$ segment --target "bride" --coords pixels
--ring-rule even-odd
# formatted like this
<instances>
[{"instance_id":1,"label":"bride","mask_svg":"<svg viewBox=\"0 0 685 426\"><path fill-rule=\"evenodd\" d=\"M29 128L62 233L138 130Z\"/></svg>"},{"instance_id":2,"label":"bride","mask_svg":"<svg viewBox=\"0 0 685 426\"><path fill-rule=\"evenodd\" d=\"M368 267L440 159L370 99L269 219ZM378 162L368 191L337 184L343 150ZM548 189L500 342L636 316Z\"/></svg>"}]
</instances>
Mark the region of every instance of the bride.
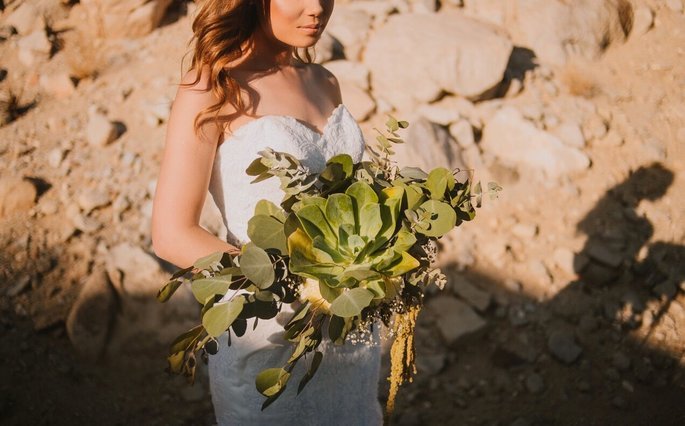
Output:
<instances>
[{"instance_id":1,"label":"bride","mask_svg":"<svg viewBox=\"0 0 685 426\"><path fill-rule=\"evenodd\" d=\"M322 66L312 62L308 49L318 41L333 11L334 0L206 0L200 3L193 25L195 43L191 68L182 78L171 110L153 207L152 232L153 249L157 255L181 268L189 266L198 258L217 251L237 253L247 240L247 223L258 201L265 198L279 205L283 195L275 178L252 184L245 170L265 147L294 154L311 172L321 172L328 158L346 152L356 161L361 161L365 143L359 126L343 102L337 78ZM292 353L292 345L282 337L284 324L292 314L292 309L285 304L280 314L271 319L262 320L241 337L225 333L219 337L219 353L210 355L208 365L211 397L218 425L379 425L383 421L381 408L377 398L380 363L379 327L373 327L369 340L359 345L354 340L337 347L324 338L320 346L325 356L315 376L298 396L295 384L289 386L275 402L262 411L263 396L255 388L255 377L262 369L282 366ZM199 226L199 218L208 190L219 208L228 231L225 239L218 238ZM301 361L293 371L290 383L297 384L308 366ZM299 53L299 48L306 50L304 59Z\"/></svg>"}]
</instances>

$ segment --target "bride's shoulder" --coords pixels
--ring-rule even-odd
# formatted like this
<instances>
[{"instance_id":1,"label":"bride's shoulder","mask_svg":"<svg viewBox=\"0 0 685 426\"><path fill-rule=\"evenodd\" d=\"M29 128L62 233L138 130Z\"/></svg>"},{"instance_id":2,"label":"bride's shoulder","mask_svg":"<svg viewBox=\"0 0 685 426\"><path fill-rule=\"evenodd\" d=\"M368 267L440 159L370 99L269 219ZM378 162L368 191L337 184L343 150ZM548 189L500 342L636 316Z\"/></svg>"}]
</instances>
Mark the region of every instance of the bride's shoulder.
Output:
<instances>
[{"instance_id":1,"label":"bride's shoulder","mask_svg":"<svg viewBox=\"0 0 685 426\"><path fill-rule=\"evenodd\" d=\"M307 65L315 78L321 90L330 95L330 97L336 105L342 103L342 98L340 85L336 76L328 69L324 65L316 63L307 64Z\"/></svg>"}]
</instances>

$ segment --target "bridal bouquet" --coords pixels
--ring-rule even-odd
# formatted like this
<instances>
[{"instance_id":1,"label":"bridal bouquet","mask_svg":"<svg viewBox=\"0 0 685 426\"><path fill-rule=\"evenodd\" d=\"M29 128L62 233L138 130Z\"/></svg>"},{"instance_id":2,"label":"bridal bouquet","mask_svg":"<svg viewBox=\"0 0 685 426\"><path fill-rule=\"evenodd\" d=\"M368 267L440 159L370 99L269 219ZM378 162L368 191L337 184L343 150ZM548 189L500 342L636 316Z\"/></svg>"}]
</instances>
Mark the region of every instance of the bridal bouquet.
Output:
<instances>
[{"instance_id":1,"label":"bridal bouquet","mask_svg":"<svg viewBox=\"0 0 685 426\"><path fill-rule=\"evenodd\" d=\"M387 408L391 412L398 387L415 373L413 331L426 287L434 284L442 289L447 279L438 268L431 267L437 256L437 239L465 221L473 219L483 197L480 184L473 184L470 172L461 183L456 177L461 171L436 168L428 172L412 167L398 169L391 160L393 144L404 143L396 131L409 125L390 116L387 122L388 136L378 135L376 149L366 146L371 161L354 162L348 154L331 157L322 173L311 173L292 155L267 149L245 170L256 181L278 178L285 196L279 206L261 199L248 223L249 243L245 244L238 255L218 252L199 259L190 267L177 271L159 291L157 298L164 303L185 282L201 305L201 324L178 337L171 345L168 371L194 378L197 352L206 363L207 356L218 352L217 337L226 332L241 336L247 332L247 320L253 318L255 328L259 319L273 319L284 303L293 305L295 312L284 327L284 338L292 342L292 355L285 365L263 370L256 378L256 387L266 398L261 409L267 408L284 390L296 363L310 354L307 372L298 383L298 394L314 376L324 354L318 350L326 329L329 340L342 345L350 332L367 330L377 319L389 327L395 338L391 350L391 385ZM491 182L487 190L493 197L502 188Z\"/></svg>"}]
</instances>

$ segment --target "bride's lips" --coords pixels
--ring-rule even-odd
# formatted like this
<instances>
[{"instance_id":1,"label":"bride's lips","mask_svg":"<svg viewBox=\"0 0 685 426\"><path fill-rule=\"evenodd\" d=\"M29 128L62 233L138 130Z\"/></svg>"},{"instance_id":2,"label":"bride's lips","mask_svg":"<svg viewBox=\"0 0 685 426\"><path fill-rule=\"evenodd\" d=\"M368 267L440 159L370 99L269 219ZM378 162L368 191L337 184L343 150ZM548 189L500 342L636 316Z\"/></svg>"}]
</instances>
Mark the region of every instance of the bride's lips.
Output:
<instances>
[{"instance_id":1,"label":"bride's lips","mask_svg":"<svg viewBox=\"0 0 685 426\"><path fill-rule=\"evenodd\" d=\"M307 34L312 35L319 33L322 27L321 28L321 25L312 26L303 26L297 27Z\"/></svg>"}]
</instances>

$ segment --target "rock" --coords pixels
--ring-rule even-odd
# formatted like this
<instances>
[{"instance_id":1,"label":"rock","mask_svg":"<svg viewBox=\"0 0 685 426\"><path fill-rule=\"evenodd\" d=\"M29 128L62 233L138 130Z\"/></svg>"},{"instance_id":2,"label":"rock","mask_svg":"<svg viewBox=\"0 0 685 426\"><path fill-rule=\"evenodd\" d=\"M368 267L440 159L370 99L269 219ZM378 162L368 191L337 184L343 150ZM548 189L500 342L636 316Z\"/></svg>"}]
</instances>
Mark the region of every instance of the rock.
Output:
<instances>
[{"instance_id":1,"label":"rock","mask_svg":"<svg viewBox=\"0 0 685 426\"><path fill-rule=\"evenodd\" d=\"M118 132L114 123L109 120L106 116L95 108L90 108L88 112L89 118L86 130L86 137L89 143L94 146L101 147L105 146L115 140L118 136Z\"/></svg>"},{"instance_id":2,"label":"rock","mask_svg":"<svg viewBox=\"0 0 685 426\"><path fill-rule=\"evenodd\" d=\"M564 272L569 275L574 275L576 270L574 267L574 260L575 254L568 248L559 247L554 250L552 255L552 259L555 265Z\"/></svg>"},{"instance_id":3,"label":"rock","mask_svg":"<svg viewBox=\"0 0 685 426\"><path fill-rule=\"evenodd\" d=\"M80 211L78 206L74 205L68 205L65 212L67 218L71 221L72 225L77 229L87 234L91 234L99 230L103 225L96 219L92 217L84 216Z\"/></svg>"},{"instance_id":4,"label":"rock","mask_svg":"<svg viewBox=\"0 0 685 426\"><path fill-rule=\"evenodd\" d=\"M459 338L475 332L486 326L487 322L474 312L467 304L449 296L439 296L427 302L427 307L436 318L436 325L441 334L448 345L455 343Z\"/></svg>"},{"instance_id":5,"label":"rock","mask_svg":"<svg viewBox=\"0 0 685 426\"><path fill-rule=\"evenodd\" d=\"M335 49L336 49L337 41L329 34L327 30L324 31L319 40L314 46L314 62L321 64L329 61L333 58Z\"/></svg>"},{"instance_id":6,"label":"rock","mask_svg":"<svg viewBox=\"0 0 685 426\"><path fill-rule=\"evenodd\" d=\"M635 9L634 13L633 26L631 30L630 37L632 38L646 34L653 27L654 23L654 13L650 7L646 6L640 6Z\"/></svg>"},{"instance_id":7,"label":"rock","mask_svg":"<svg viewBox=\"0 0 685 426\"><path fill-rule=\"evenodd\" d=\"M14 297L20 294L30 286L31 280L31 275L25 274L17 279L17 282L8 289L5 294L10 297Z\"/></svg>"},{"instance_id":8,"label":"rock","mask_svg":"<svg viewBox=\"0 0 685 426\"><path fill-rule=\"evenodd\" d=\"M326 31L342 44L344 50L345 58L350 60L357 61L361 59L361 51L366 42L372 21L372 17L362 10L350 8L342 5L337 7L326 27Z\"/></svg>"},{"instance_id":9,"label":"rock","mask_svg":"<svg viewBox=\"0 0 685 426\"><path fill-rule=\"evenodd\" d=\"M454 123L449 126L449 131L450 133L461 147L466 149L471 147L475 145L475 138L473 128L468 120L462 119Z\"/></svg>"},{"instance_id":10,"label":"rock","mask_svg":"<svg viewBox=\"0 0 685 426\"><path fill-rule=\"evenodd\" d=\"M4 24L14 27L19 35L25 35L38 28L41 26L42 22L39 18L40 15L34 4L27 2L22 2L15 10L4 19Z\"/></svg>"},{"instance_id":11,"label":"rock","mask_svg":"<svg viewBox=\"0 0 685 426\"><path fill-rule=\"evenodd\" d=\"M662 296L670 300L674 299L678 290L676 286L671 280L666 280L656 285L652 290L653 293L659 296Z\"/></svg>"},{"instance_id":12,"label":"rock","mask_svg":"<svg viewBox=\"0 0 685 426\"><path fill-rule=\"evenodd\" d=\"M340 81L341 90L345 104L349 109L356 121L361 122L366 120L369 118L376 108L375 102L368 92L353 83L347 82L345 79Z\"/></svg>"},{"instance_id":13,"label":"rock","mask_svg":"<svg viewBox=\"0 0 685 426\"><path fill-rule=\"evenodd\" d=\"M540 375L534 373L528 376L527 376L525 380L525 384L526 388L530 393L535 395L540 394L544 391L545 385L543 379Z\"/></svg>"},{"instance_id":14,"label":"rock","mask_svg":"<svg viewBox=\"0 0 685 426\"><path fill-rule=\"evenodd\" d=\"M408 119L409 125L405 135L401 135L405 141L405 143L394 146L395 154L393 159L397 162L400 167L407 166L419 167L425 170L430 170L436 167L446 167L450 169L458 168L464 168L464 162L461 156L459 147L444 128L430 122L423 118L418 117L414 119Z\"/></svg>"},{"instance_id":15,"label":"rock","mask_svg":"<svg viewBox=\"0 0 685 426\"><path fill-rule=\"evenodd\" d=\"M463 299L470 305L479 311L484 312L490 305L492 297L488 292L484 291L476 286L463 276L459 275L450 277L449 284L453 293Z\"/></svg>"},{"instance_id":16,"label":"rock","mask_svg":"<svg viewBox=\"0 0 685 426\"><path fill-rule=\"evenodd\" d=\"M679 13L683 12L683 5L682 0L666 0L666 4L668 8L674 12Z\"/></svg>"},{"instance_id":17,"label":"rock","mask_svg":"<svg viewBox=\"0 0 685 426\"><path fill-rule=\"evenodd\" d=\"M116 303L115 295L104 269L97 267L86 279L66 319L66 328L69 338L77 352L89 359L95 360L101 355L107 341L110 328L115 313Z\"/></svg>"},{"instance_id":18,"label":"rock","mask_svg":"<svg viewBox=\"0 0 685 426\"><path fill-rule=\"evenodd\" d=\"M567 364L571 364L579 357L582 352L582 348L575 342L575 339L572 333L568 331L556 330L551 333L548 339L547 345L550 352L555 358Z\"/></svg>"},{"instance_id":19,"label":"rock","mask_svg":"<svg viewBox=\"0 0 685 426\"><path fill-rule=\"evenodd\" d=\"M435 14L420 14L412 13L391 15L386 22L370 36L364 55L364 61L370 70L372 86L377 93L382 93L387 101L399 110L412 111L416 103L432 102L444 91L456 94L474 100L490 98L494 95L501 82L513 46L506 35L501 29L469 18L455 10L446 10ZM400 90L411 86L412 90Z\"/></svg>"},{"instance_id":20,"label":"rock","mask_svg":"<svg viewBox=\"0 0 685 426\"><path fill-rule=\"evenodd\" d=\"M78 197L78 203L80 207L85 214L89 214L93 210L100 207L104 206L110 203L110 197L105 193L101 191L94 189L89 189L80 193Z\"/></svg>"},{"instance_id":21,"label":"rock","mask_svg":"<svg viewBox=\"0 0 685 426\"><path fill-rule=\"evenodd\" d=\"M48 154L48 163L52 168L58 168L61 164L65 156L65 151L61 148L55 148L50 150Z\"/></svg>"},{"instance_id":22,"label":"rock","mask_svg":"<svg viewBox=\"0 0 685 426\"><path fill-rule=\"evenodd\" d=\"M37 193L37 189L30 181L17 177L5 177L0 179L0 220L18 214L27 213L36 203Z\"/></svg>"},{"instance_id":23,"label":"rock","mask_svg":"<svg viewBox=\"0 0 685 426\"><path fill-rule=\"evenodd\" d=\"M141 248L127 243L121 243L109 249L109 256L107 259L107 271L115 288L120 295L141 296L148 296L156 293L160 286L160 279L161 269L157 261L150 255ZM121 278L116 271L123 273L123 281Z\"/></svg>"},{"instance_id":24,"label":"rock","mask_svg":"<svg viewBox=\"0 0 685 426\"><path fill-rule=\"evenodd\" d=\"M35 31L28 35L20 39L17 45L19 49L18 56L21 63L27 66L33 65L35 61L35 56L38 55L46 60L51 52L52 46L44 30L40 29Z\"/></svg>"},{"instance_id":25,"label":"rock","mask_svg":"<svg viewBox=\"0 0 685 426\"><path fill-rule=\"evenodd\" d=\"M170 113L171 105L171 101L165 97L163 96L154 101L144 101L140 104L145 118L145 122L151 127L155 127L167 121Z\"/></svg>"},{"instance_id":26,"label":"rock","mask_svg":"<svg viewBox=\"0 0 685 426\"><path fill-rule=\"evenodd\" d=\"M620 42L624 40L626 31L630 26L630 15L633 7L627 2L613 2L589 0L578 0L570 2L565 0L514 0L505 2L497 0L465 0L465 9L467 13L506 29L515 45L531 49L540 62L561 65L565 63L570 56L579 55L588 59L597 59L607 47L607 43Z\"/></svg>"},{"instance_id":27,"label":"rock","mask_svg":"<svg viewBox=\"0 0 685 426\"><path fill-rule=\"evenodd\" d=\"M582 151L565 145L556 136L538 129L531 123L525 120L520 112L512 107L505 107L500 109L484 127L481 143L482 149L500 159L505 165L535 169L543 171L549 177L556 178L589 168L590 160Z\"/></svg>"},{"instance_id":28,"label":"rock","mask_svg":"<svg viewBox=\"0 0 685 426\"><path fill-rule=\"evenodd\" d=\"M631 361L629 357L625 353L621 352L615 352L612 358L612 364L617 370L622 371L627 371L631 365Z\"/></svg>"},{"instance_id":29,"label":"rock","mask_svg":"<svg viewBox=\"0 0 685 426\"><path fill-rule=\"evenodd\" d=\"M431 122L445 126L447 126L460 119L460 114L449 104L452 102L443 102L439 101L434 103L421 105L418 109L418 114L424 117Z\"/></svg>"},{"instance_id":30,"label":"rock","mask_svg":"<svg viewBox=\"0 0 685 426\"><path fill-rule=\"evenodd\" d=\"M577 123L569 122L563 122L552 129L551 133L557 136L562 142L568 146L576 148L583 148L585 145L585 139L583 135L581 127Z\"/></svg>"},{"instance_id":31,"label":"rock","mask_svg":"<svg viewBox=\"0 0 685 426\"><path fill-rule=\"evenodd\" d=\"M623 260L623 254L615 251L610 247L599 242L595 242L587 246L585 252L590 258L610 267L615 268L621 265Z\"/></svg>"},{"instance_id":32,"label":"rock","mask_svg":"<svg viewBox=\"0 0 685 426\"><path fill-rule=\"evenodd\" d=\"M370 90L369 81L370 74L368 68L360 63L347 60L335 60L325 63L325 68L332 72L339 80L351 83L366 91Z\"/></svg>"},{"instance_id":33,"label":"rock","mask_svg":"<svg viewBox=\"0 0 685 426\"><path fill-rule=\"evenodd\" d=\"M520 238L528 240L531 239L537 235L538 231L537 224L532 224L518 223L511 228L512 234Z\"/></svg>"},{"instance_id":34,"label":"rock","mask_svg":"<svg viewBox=\"0 0 685 426\"><path fill-rule=\"evenodd\" d=\"M55 98L62 99L70 97L75 91L75 86L68 73L64 72L52 74L40 74L39 83L44 91L55 97Z\"/></svg>"},{"instance_id":35,"label":"rock","mask_svg":"<svg viewBox=\"0 0 685 426\"><path fill-rule=\"evenodd\" d=\"M86 24L99 30L103 37L112 38L141 37L153 31L160 23L166 11L173 0L82 0L81 4L84 9L87 20ZM76 8L72 8L72 14L76 14L75 10L82 12Z\"/></svg>"}]
</instances>

